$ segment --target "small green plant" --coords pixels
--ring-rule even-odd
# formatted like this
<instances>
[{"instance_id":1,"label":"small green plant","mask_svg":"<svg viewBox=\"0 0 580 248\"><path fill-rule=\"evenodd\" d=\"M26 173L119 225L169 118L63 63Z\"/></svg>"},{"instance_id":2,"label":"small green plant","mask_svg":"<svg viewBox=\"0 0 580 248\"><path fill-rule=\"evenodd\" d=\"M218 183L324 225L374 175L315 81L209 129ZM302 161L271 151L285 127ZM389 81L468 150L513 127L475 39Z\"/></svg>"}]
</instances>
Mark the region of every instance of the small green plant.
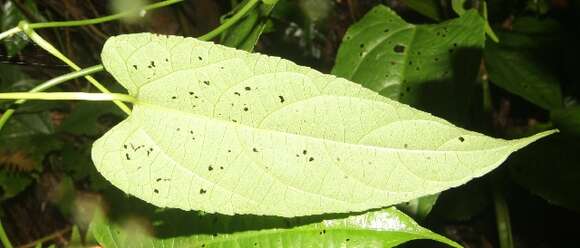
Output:
<instances>
[{"instance_id":1,"label":"small green plant","mask_svg":"<svg viewBox=\"0 0 580 248\"><path fill-rule=\"evenodd\" d=\"M454 123L461 123L469 112L470 86L459 82L473 80L478 73L482 50L486 47L486 34L495 42L500 41L488 23L485 2L480 12L463 9L464 1L453 1L453 9L461 16L435 25L411 25L386 6L378 5L347 30L340 47L331 76L281 58L252 53L278 1L246 0L215 29L197 38L147 33L123 34L108 38L101 52L102 65L81 68L38 34L37 29L97 24L175 4L181 0L168 0L114 15L89 20L31 23L24 21L0 34L0 40L22 32L33 42L75 70L37 85L28 92L1 92L0 99L16 101L0 116L0 131L27 100L73 100L113 102L127 116L94 142L89 152L95 169L110 183L125 193L151 204L128 198L110 212L98 208L90 221L89 235L104 247L160 246L187 247L265 246L275 240L275 246L294 247L320 246L393 247L414 239L429 239L460 248L458 243L421 227L412 218L391 206L414 201L427 215L435 203L438 193L485 175L499 166L514 152L557 131L549 126L518 139L498 139L458 127L423 110L438 114L445 113ZM508 212L501 186L498 181L493 187L501 247L512 247ZM78 92L42 92L80 76L86 78L100 93ZM114 213L133 210L148 216L157 233L151 234L143 225L117 221ZM90 75L102 71L108 72L128 93L114 93ZM545 108L556 108L560 102L509 86L504 86ZM422 94L436 87L443 91L427 101ZM13 247L1 224L0 237L5 247ZM494 43L486 54L502 53L499 45ZM490 59L489 71L498 70L500 62ZM500 86L510 76L494 73ZM491 108L487 90L483 96L484 108ZM162 235L171 230L187 235ZM209 42L220 35L221 45ZM554 112L555 117L566 115L560 110ZM495 54L494 59L509 59Z\"/></svg>"}]
</instances>

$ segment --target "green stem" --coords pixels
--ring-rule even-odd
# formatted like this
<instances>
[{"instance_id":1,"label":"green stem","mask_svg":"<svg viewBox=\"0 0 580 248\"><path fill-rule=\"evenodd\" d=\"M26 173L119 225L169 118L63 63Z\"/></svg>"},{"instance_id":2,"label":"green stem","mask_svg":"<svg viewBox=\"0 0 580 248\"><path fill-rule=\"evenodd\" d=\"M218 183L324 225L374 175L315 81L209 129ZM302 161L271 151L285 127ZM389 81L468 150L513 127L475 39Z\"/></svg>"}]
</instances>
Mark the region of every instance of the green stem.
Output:
<instances>
[{"instance_id":1,"label":"green stem","mask_svg":"<svg viewBox=\"0 0 580 248\"><path fill-rule=\"evenodd\" d=\"M19 26L27 35L29 38L42 48L68 65L76 71L82 70L81 68L63 54L57 49L39 35L31 28L29 23L24 22L20 22ZM104 93L111 93L110 91L94 78L88 75L84 77L100 91ZM119 101L113 101L117 106L128 115L131 113L130 108L125 104Z\"/></svg>"},{"instance_id":2,"label":"green stem","mask_svg":"<svg viewBox=\"0 0 580 248\"><path fill-rule=\"evenodd\" d=\"M96 93L74 92L58 92L52 93L38 92L34 93L28 92L10 92L8 93L0 93L0 100L5 99L46 100L74 100L97 101L121 101L133 103L137 102L137 99L132 96L124 94L114 93Z\"/></svg>"},{"instance_id":3,"label":"green stem","mask_svg":"<svg viewBox=\"0 0 580 248\"><path fill-rule=\"evenodd\" d=\"M104 70L104 67L101 65L98 65L90 67L77 71L73 72L57 77L38 85L29 91L31 93L44 91L50 88L72 79L78 78ZM15 112L15 108L8 108L0 117L0 131L8 120L13 114ZM20 105L26 102L23 98L14 102L14 106Z\"/></svg>"},{"instance_id":4,"label":"green stem","mask_svg":"<svg viewBox=\"0 0 580 248\"><path fill-rule=\"evenodd\" d=\"M31 29L37 29L57 27L68 27L88 25L97 24L105 22L113 21L119 19L139 13L171 5L177 3L184 1L182 0L168 0L148 5L141 9L127 11L107 16L91 19L68 21L47 22L35 23L28 24ZM0 40L7 37L24 30L18 27L15 27L0 34Z\"/></svg>"},{"instance_id":5,"label":"green stem","mask_svg":"<svg viewBox=\"0 0 580 248\"><path fill-rule=\"evenodd\" d=\"M2 223L0 219L0 240L5 248L13 248L13 247L10 241L7 236Z\"/></svg>"},{"instance_id":6,"label":"green stem","mask_svg":"<svg viewBox=\"0 0 580 248\"><path fill-rule=\"evenodd\" d=\"M14 27L1 33L0 34L0 40L4 39L5 38L9 37L21 31L19 27Z\"/></svg>"},{"instance_id":7,"label":"green stem","mask_svg":"<svg viewBox=\"0 0 580 248\"><path fill-rule=\"evenodd\" d=\"M496 216L497 232L498 230L499 248L512 248L514 247L512 235L511 225L509 212L509 208L505 199L500 179L498 174L492 176L492 191Z\"/></svg>"},{"instance_id":8,"label":"green stem","mask_svg":"<svg viewBox=\"0 0 580 248\"><path fill-rule=\"evenodd\" d=\"M240 19L248 12L254 8L255 6L259 1L260 0L249 0L249 2L238 11L235 15L228 19L222 24L215 29L208 33L204 35L199 37L198 39L203 40L211 40L234 24Z\"/></svg>"}]
</instances>

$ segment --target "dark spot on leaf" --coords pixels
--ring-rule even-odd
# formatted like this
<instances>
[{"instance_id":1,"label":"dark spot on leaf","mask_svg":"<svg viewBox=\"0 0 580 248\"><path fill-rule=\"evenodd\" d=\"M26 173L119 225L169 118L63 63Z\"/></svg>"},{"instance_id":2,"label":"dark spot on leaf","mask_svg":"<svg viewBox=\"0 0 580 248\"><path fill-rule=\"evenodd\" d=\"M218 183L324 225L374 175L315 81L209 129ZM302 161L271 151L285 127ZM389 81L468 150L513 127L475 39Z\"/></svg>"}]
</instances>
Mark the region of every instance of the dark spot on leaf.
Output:
<instances>
[{"instance_id":1,"label":"dark spot on leaf","mask_svg":"<svg viewBox=\"0 0 580 248\"><path fill-rule=\"evenodd\" d=\"M199 192L200 194L204 194L208 192L204 189L202 187ZM217 234L216 235L217 237Z\"/></svg>"},{"instance_id":2,"label":"dark spot on leaf","mask_svg":"<svg viewBox=\"0 0 580 248\"><path fill-rule=\"evenodd\" d=\"M360 44L360 48L364 48L364 44Z\"/></svg>"},{"instance_id":3,"label":"dark spot on leaf","mask_svg":"<svg viewBox=\"0 0 580 248\"><path fill-rule=\"evenodd\" d=\"M223 170L225 168L222 166L220 166L220 170Z\"/></svg>"},{"instance_id":4,"label":"dark spot on leaf","mask_svg":"<svg viewBox=\"0 0 580 248\"><path fill-rule=\"evenodd\" d=\"M348 238L344 241L349 242L351 240Z\"/></svg>"},{"instance_id":5,"label":"dark spot on leaf","mask_svg":"<svg viewBox=\"0 0 580 248\"><path fill-rule=\"evenodd\" d=\"M395 65L397 63L395 61L391 61L390 63L391 65Z\"/></svg>"},{"instance_id":6,"label":"dark spot on leaf","mask_svg":"<svg viewBox=\"0 0 580 248\"><path fill-rule=\"evenodd\" d=\"M278 96L280 100L281 103L284 103L285 102L285 98L284 97L280 95L281 96Z\"/></svg>"},{"instance_id":7,"label":"dark spot on leaf","mask_svg":"<svg viewBox=\"0 0 580 248\"><path fill-rule=\"evenodd\" d=\"M231 150L227 150L228 154L229 153L233 152Z\"/></svg>"},{"instance_id":8,"label":"dark spot on leaf","mask_svg":"<svg viewBox=\"0 0 580 248\"><path fill-rule=\"evenodd\" d=\"M363 56L363 52L360 52L359 55L361 58Z\"/></svg>"},{"instance_id":9,"label":"dark spot on leaf","mask_svg":"<svg viewBox=\"0 0 580 248\"><path fill-rule=\"evenodd\" d=\"M436 61L439 61L439 58L435 57L434 60L434 61L438 62Z\"/></svg>"},{"instance_id":10,"label":"dark spot on leaf","mask_svg":"<svg viewBox=\"0 0 580 248\"><path fill-rule=\"evenodd\" d=\"M453 43L453 46L456 47L458 46L457 43Z\"/></svg>"},{"instance_id":11,"label":"dark spot on leaf","mask_svg":"<svg viewBox=\"0 0 580 248\"><path fill-rule=\"evenodd\" d=\"M165 62L169 62L169 59L167 58L165 58Z\"/></svg>"},{"instance_id":12,"label":"dark spot on leaf","mask_svg":"<svg viewBox=\"0 0 580 248\"><path fill-rule=\"evenodd\" d=\"M195 93L193 92L189 92L189 95L193 95Z\"/></svg>"},{"instance_id":13,"label":"dark spot on leaf","mask_svg":"<svg viewBox=\"0 0 580 248\"><path fill-rule=\"evenodd\" d=\"M405 50L405 46L398 44L396 45L395 45L393 50L395 51L393 52L399 53L403 53Z\"/></svg>"},{"instance_id":14,"label":"dark spot on leaf","mask_svg":"<svg viewBox=\"0 0 580 248\"><path fill-rule=\"evenodd\" d=\"M408 144L404 144L404 148L408 148Z\"/></svg>"},{"instance_id":15,"label":"dark spot on leaf","mask_svg":"<svg viewBox=\"0 0 580 248\"><path fill-rule=\"evenodd\" d=\"M252 148L253 152L258 152L257 148L253 148L253 150Z\"/></svg>"},{"instance_id":16,"label":"dark spot on leaf","mask_svg":"<svg viewBox=\"0 0 580 248\"><path fill-rule=\"evenodd\" d=\"M420 69L420 67L416 67L416 71L419 71Z\"/></svg>"},{"instance_id":17,"label":"dark spot on leaf","mask_svg":"<svg viewBox=\"0 0 580 248\"><path fill-rule=\"evenodd\" d=\"M157 178L156 181L156 182L160 182L162 179L161 178Z\"/></svg>"},{"instance_id":18,"label":"dark spot on leaf","mask_svg":"<svg viewBox=\"0 0 580 248\"><path fill-rule=\"evenodd\" d=\"M150 67L153 68L155 67L155 62L153 61L150 62Z\"/></svg>"},{"instance_id":19,"label":"dark spot on leaf","mask_svg":"<svg viewBox=\"0 0 580 248\"><path fill-rule=\"evenodd\" d=\"M307 150L303 150L302 153L302 154L306 155L307 154Z\"/></svg>"},{"instance_id":20,"label":"dark spot on leaf","mask_svg":"<svg viewBox=\"0 0 580 248\"><path fill-rule=\"evenodd\" d=\"M208 171L212 171L213 169L214 168L210 165L209 167L208 165Z\"/></svg>"},{"instance_id":21,"label":"dark spot on leaf","mask_svg":"<svg viewBox=\"0 0 580 248\"><path fill-rule=\"evenodd\" d=\"M339 157L336 158L337 161L341 161Z\"/></svg>"},{"instance_id":22,"label":"dark spot on leaf","mask_svg":"<svg viewBox=\"0 0 580 248\"><path fill-rule=\"evenodd\" d=\"M386 33L390 31L389 29L386 29L382 32Z\"/></svg>"},{"instance_id":23,"label":"dark spot on leaf","mask_svg":"<svg viewBox=\"0 0 580 248\"><path fill-rule=\"evenodd\" d=\"M244 107L243 110L243 111L247 111L246 112L250 109L248 107Z\"/></svg>"},{"instance_id":24,"label":"dark spot on leaf","mask_svg":"<svg viewBox=\"0 0 580 248\"><path fill-rule=\"evenodd\" d=\"M239 96L242 95L238 92L234 92L235 95Z\"/></svg>"},{"instance_id":25,"label":"dark spot on leaf","mask_svg":"<svg viewBox=\"0 0 580 248\"><path fill-rule=\"evenodd\" d=\"M180 131L180 128L177 128L176 131Z\"/></svg>"},{"instance_id":26,"label":"dark spot on leaf","mask_svg":"<svg viewBox=\"0 0 580 248\"><path fill-rule=\"evenodd\" d=\"M202 244L201 247L205 247L205 244Z\"/></svg>"},{"instance_id":27,"label":"dark spot on leaf","mask_svg":"<svg viewBox=\"0 0 580 248\"><path fill-rule=\"evenodd\" d=\"M130 160L130 157L128 153L124 154L126 155L126 160Z\"/></svg>"},{"instance_id":28,"label":"dark spot on leaf","mask_svg":"<svg viewBox=\"0 0 580 248\"><path fill-rule=\"evenodd\" d=\"M234 119L230 120L235 123L239 122L238 121Z\"/></svg>"},{"instance_id":29,"label":"dark spot on leaf","mask_svg":"<svg viewBox=\"0 0 580 248\"><path fill-rule=\"evenodd\" d=\"M417 55L421 55L421 52L419 51L417 51Z\"/></svg>"},{"instance_id":30,"label":"dark spot on leaf","mask_svg":"<svg viewBox=\"0 0 580 248\"><path fill-rule=\"evenodd\" d=\"M256 242L255 241L254 246L257 246L259 244Z\"/></svg>"},{"instance_id":31,"label":"dark spot on leaf","mask_svg":"<svg viewBox=\"0 0 580 248\"><path fill-rule=\"evenodd\" d=\"M406 87L405 91L406 89L406 92L410 92L410 87Z\"/></svg>"},{"instance_id":32,"label":"dark spot on leaf","mask_svg":"<svg viewBox=\"0 0 580 248\"><path fill-rule=\"evenodd\" d=\"M202 82L208 86L210 85L210 81L206 80L205 80Z\"/></svg>"},{"instance_id":33,"label":"dark spot on leaf","mask_svg":"<svg viewBox=\"0 0 580 248\"><path fill-rule=\"evenodd\" d=\"M154 193L159 193L159 190L158 189L154 189Z\"/></svg>"},{"instance_id":34,"label":"dark spot on leaf","mask_svg":"<svg viewBox=\"0 0 580 248\"><path fill-rule=\"evenodd\" d=\"M200 56L198 56L198 60L202 61L204 59Z\"/></svg>"},{"instance_id":35,"label":"dark spot on leaf","mask_svg":"<svg viewBox=\"0 0 580 248\"><path fill-rule=\"evenodd\" d=\"M311 157L307 160L310 162L314 161L314 159L315 158Z\"/></svg>"},{"instance_id":36,"label":"dark spot on leaf","mask_svg":"<svg viewBox=\"0 0 580 248\"><path fill-rule=\"evenodd\" d=\"M125 144L123 145L124 149L127 149L127 145Z\"/></svg>"},{"instance_id":37,"label":"dark spot on leaf","mask_svg":"<svg viewBox=\"0 0 580 248\"><path fill-rule=\"evenodd\" d=\"M170 97L173 99L174 99L178 98L175 96Z\"/></svg>"},{"instance_id":38,"label":"dark spot on leaf","mask_svg":"<svg viewBox=\"0 0 580 248\"><path fill-rule=\"evenodd\" d=\"M465 138L460 136L459 138L458 138L460 142L464 142L465 140Z\"/></svg>"},{"instance_id":39,"label":"dark spot on leaf","mask_svg":"<svg viewBox=\"0 0 580 248\"><path fill-rule=\"evenodd\" d=\"M244 88L246 91L250 91L251 89L251 87L247 86Z\"/></svg>"},{"instance_id":40,"label":"dark spot on leaf","mask_svg":"<svg viewBox=\"0 0 580 248\"><path fill-rule=\"evenodd\" d=\"M138 69L137 65L133 65L133 67L136 71Z\"/></svg>"},{"instance_id":41,"label":"dark spot on leaf","mask_svg":"<svg viewBox=\"0 0 580 248\"><path fill-rule=\"evenodd\" d=\"M223 70L225 68L222 66L219 68Z\"/></svg>"}]
</instances>

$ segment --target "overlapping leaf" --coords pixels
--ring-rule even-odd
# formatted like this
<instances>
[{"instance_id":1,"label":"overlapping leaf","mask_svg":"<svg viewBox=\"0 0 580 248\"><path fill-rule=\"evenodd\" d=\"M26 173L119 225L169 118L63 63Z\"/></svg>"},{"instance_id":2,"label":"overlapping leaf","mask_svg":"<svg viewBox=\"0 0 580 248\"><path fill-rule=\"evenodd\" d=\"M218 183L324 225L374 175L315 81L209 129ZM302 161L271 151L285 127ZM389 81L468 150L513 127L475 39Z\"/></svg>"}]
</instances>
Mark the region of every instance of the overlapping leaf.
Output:
<instances>
[{"instance_id":1,"label":"overlapping leaf","mask_svg":"<svg viewBox=\"0 0 580 248\"><path fill-rule=\"evenodd\" d=\"M388 99L347 80L324 74L279 58L249 53L189 38L143 34L119 35L108 40L103 50L102 59L107 70L138 99L130 116L94 143L92 156L98 170L115 185L126 192L158 206L201 210L213 213L297 216L339 212L353 212L392 205L460 185L493 169L503 162L509 154L550 132L523 139L507 141L458 128L443 120Z\"/></svg>"},{"instance_id":2,"label":"overlapping leaf","mask_svg":"<svg viewBox=\"0 0 580 248\"><path fill-rule=\"evenodd\" d=\"M174 211L167 212L159 211L150 214L149 220L155 222L155 230L163 229L176 223L182 223L184 219L190 222L181 228L187 232L177 236L165 236L148 231L146 218L125 219L117 220L107 216L101 212L97 213L91 224L91 232L98 242L105 247L283 247L394 247L408 241L419 239L429 239L441 242L454 247L461 247L456 243L421 227L410 218L394 208L390 208L383 210L351 216L326 216L326 220L319 216L289 219L275 217L269 218L250 216L216 216Z\"/></svg>"}]
</instances>

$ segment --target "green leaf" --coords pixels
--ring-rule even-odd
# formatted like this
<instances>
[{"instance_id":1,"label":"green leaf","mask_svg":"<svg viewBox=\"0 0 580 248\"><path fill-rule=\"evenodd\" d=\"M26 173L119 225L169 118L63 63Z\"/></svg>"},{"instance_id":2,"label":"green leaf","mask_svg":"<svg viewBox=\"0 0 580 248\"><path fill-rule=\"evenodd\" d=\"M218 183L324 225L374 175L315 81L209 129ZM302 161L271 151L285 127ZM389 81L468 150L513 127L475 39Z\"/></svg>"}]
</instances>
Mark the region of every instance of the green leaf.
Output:
<instances>
[{"instance_id":1,"label":"green leaf","mask_svg":"<svg viewBox=\"0 0 580 248\"><path fill-rule=\"evenodd\" d=\"M441 12L439 4L440 4L440 1L436 0L403 0L404 4L408 6L410 8L427 17L437 21L441 20Z\"/></svg>"},{"instance_id":2,"label":"green leaf","mask_svg":"<svg viewBox=\"0 0 580 248\"><path fill-rule=\"evenodd\" d=\"M490 137L456 127L446 121L386 98L347 80L324 74L279 58L255 54L189 38L145 34L119 35L108 40L103 49L102 58L105 68L137 99L132 114L93 144L92 157L99 172L120 189L158 206L201 210L209 213L296 216L341 212L355 212L392 205L460 185L499 166L509 154L552 132L546 132L527 138L509 141Z\"/></svg>"},{"instance_id":3,"label":"green leaf","mask_svg":"<svg viewBox=\"0 0 580 248\"><path fill-rule=\"evenodd\" d=\"M476 76L484 43L483 19L474 11L469 11L462 17L436 25L418 25L408 24L389 8L381 5L374 8L358 22L349 28L339 49L333 74L351 80L390 98L439 115L452 115L452 119L460 119L454 116L466 116L472 86Z\"/></svg>"},{"instance_id":4,"label":"green leaf","mask_svg":"<svg viewBox=\"0 0 580 248\"><path fill-rule=\"evenodd\" d=\"M107 216L98 210L90 226L90 231L101 246L108 247L190 247L334 247L344 246L353 247L392 247L415 239L429 239L444 243L454 247L462 246L446 238L421 227L410 218L394 208L350 216L318 216L289 219L273 217L201 215L189 212L160 210L150 213L151 217L136 215L135 211L131 211L133 218L116 220ZM185 223L179 228L188 232L167 236L163 233L176 223ZM150 233L150 226L161 233Z\"/></svg>"},{"instance_id":5,"label":"green leaf","mask_svg":"<svg viewBox=\"0 0 580 248\"><path fill-rule=\"evenodd\" d=\"M512 177L519 184L553 204L559 205L580 212L580 196L578 193L578 185L580 185L580 166L577 165L580 160L580 153L578 153L578 147L580 147L580 141L574 137L569 137L562 135L555 135L531 146L527 149L518 154L508 163Z\"/></svg>"},{"instance_id":6,"label":"green leaf","mask_svg":"<svg viewBox=\"0 0 580 248\"><path fill-rule=\"evenodd\" d=\"M223 35L221 39L221 44L232 47L252 52L259 38L264 31L268 20L268 18L277 1L269 1L268 4L265 0L264 3L253 9L241 20L227 30ZM238 6L245 6L248 0L247 0L242 3Z\"/></svg>"},{"instance_id":7,"label":"green leaf","mask_svg":"<svg viewBox=\"0 0 580 248\"><path fill-rule=\"evenodd\" d=\"M8 199L17 195L25 189L31 184L33 180L28 174L22 173L10 172L4 169L0 168L0 202L4 200Z\"/></svg>"},{"instance_id":8,"label":"green leaf","mask_svg":"<svg viewBox=\"0 0 580 248\"><path fill-rule=\"evenodd\" d=\"M66 132L81 135L93 135L102 134L109 126L104 125L100 120L104 115L109 115L113 117L119 117L124 116L122 112L115 108L112 103L88 102L82 102L75 105L73 110L69 116L64 120L59 129Z\"/></svg>"},{"instance_id":9,"label":"green leaf","mask_svg":"<svg viewBox=\"0 0 580 248\"><path fill-rule=\"evenodd\" d=\"M550 114L551 119L555 124L556 128L557 127L565 133L574 134L572 135L580 136L580 106L575 106L575 107L556 109L552 110Z\"/></svg>"},{"instance_id":10,"label":"green leaf","mask_svg":"<svg viewBox=\"0 0 580 248\"><path fill-rule=\"evenodd\" d=\"M486 34L490 37L491 40L495 42L499 42L499 39L491 27L487 16L487 2L484 0L485 1L481 1L481 11L482 15L485 19L484 29ZM467 6L466 5L466 0L451 0L451 2L452 8L457 15L462 16L467 12L469 7Z\"/></svg>"},{"instance_id":11,"label":"green leaf","mask_svg":"<svg viewBox=\"0 0 580 248\"><path fill-rule=\"evenodd\" d=\"M2 10L2 14L0 16L0 30L5 31L14 27L18 26L19 22L26 19L25 17L12 1L4 1L3 5L1 6ZM28 37L23 33L19 33L11 37L2 40L2 42L6 48L7 56L11 57L15 55L27 45L30 41ZM28 0L24 1L20 1L31 13L40 18L40 16L34 0Z\"/></svg>"},{"instance_id":12,"label":"green leaf","mask_svg":"<svg viewBox=\"0 0 580 248\"><path fill-rule=\"evenodd\" d=\"M432 194L434 195L429 195L417 198L405 203L398 204L397 207L407 214L411 215L414 219L418 220L422 220L426 218L430 213L433 207L436 203L440 194Z\"/></svg>"},{"instance_id":13,"label":"green leaf","mask_svg":"<svg viewBox=\"0 0 580 248\"><path fill-rule=\"evenodd\" d=\"M562 96L558 79L549 69L542 65L538 58L535 57L534 54L527 50L504 47L500 44L488 42L484 53L486 68L492 83L541 107L548 110L558 108L562 106Z\"/></svg>"}]
</instances>

